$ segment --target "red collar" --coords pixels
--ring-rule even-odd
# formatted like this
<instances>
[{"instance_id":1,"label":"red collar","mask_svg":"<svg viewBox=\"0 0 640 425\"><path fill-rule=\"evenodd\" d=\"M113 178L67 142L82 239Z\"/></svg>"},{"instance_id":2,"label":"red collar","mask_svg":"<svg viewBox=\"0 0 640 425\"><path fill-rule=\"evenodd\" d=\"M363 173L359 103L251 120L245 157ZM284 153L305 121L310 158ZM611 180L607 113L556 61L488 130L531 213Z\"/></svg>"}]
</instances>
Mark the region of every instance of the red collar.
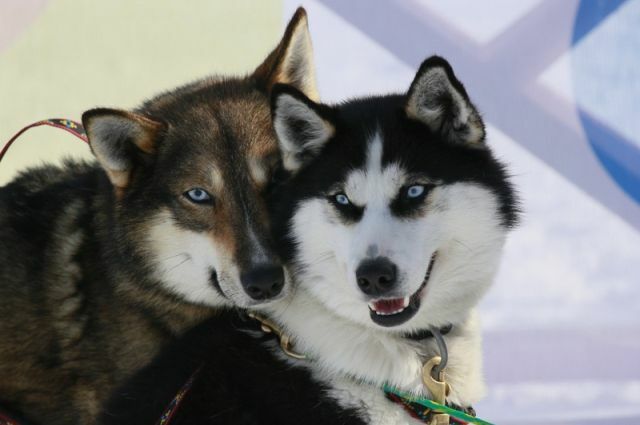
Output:
<instances>
[{"instance_id":1,"label":"red collar","mask_svg":"<svg viewBox=\"0 0 640 425\"><path fill-rule=\"evenodd\" d=\"M170 402L165 409L161 417L156 423L156 425L169 425L173 417L177 411L181 403L190 390L201 369L202 368L198 368L191 376L187 381L180 389L176 395ZM3 425L0 421L0 425ZM12 423L7 425L13 425Z\"/></svg>"},{"instance_id":2,"label":"red collar","mask_svg":"<svg viewBox=\"0 0 640 425\"><path fill-rule=\"evenodd\" d=\"M15 417L11 416L0 408L0 425L25 425L27 424L23 422L16 419Z\"/></svg>"},{"instance_id":3,"label":"red collar","mask_svg":"<svg viewBox=\"0 0 640 425\"><path fill-rule=\"evenodd\" d=\"M10 139L5 144L0 151L0 162L10 147L20 135L31 128L44 125L50 126L64 130L74 135L86 143L88 143L88 139L84 127L78 122L66 119L53 118L40 121L31 124L23 128Z\"/></svg>"}]
</instances>

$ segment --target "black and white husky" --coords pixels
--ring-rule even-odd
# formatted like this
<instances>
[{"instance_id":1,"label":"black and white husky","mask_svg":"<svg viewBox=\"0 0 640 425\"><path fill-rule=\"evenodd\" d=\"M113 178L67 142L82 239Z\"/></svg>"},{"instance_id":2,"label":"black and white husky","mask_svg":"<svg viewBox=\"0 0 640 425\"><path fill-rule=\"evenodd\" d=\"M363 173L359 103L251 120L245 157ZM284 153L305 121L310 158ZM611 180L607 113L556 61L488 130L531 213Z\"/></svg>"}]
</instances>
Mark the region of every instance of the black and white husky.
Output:
<instances>
[{"instance_id":1,"label":"black and white husky","mask_svg":"<svg viewBox=\"0 0 640 425\"><path fill-rule=\"evenodd\" d=\"M424 362L438 352L433 339L417 342L407 336L418 335L431 328L453 327L445 338L450 352L446 378L452 389L446 401L466 408L484 396L480 334L473 309L491 284L497 269L506 235L517 219L516 196L502 164L495 159L486 143L483 121L449 64L440 57L430 57L421 66L406 94L365 98L331 107L314 103L296 89L285 86L277 87L272 97L272 113L286 169L292 177L279 188L274 232L281 237L285 260L298 285L296 295L267 314L295 338L296 349L308 355L315 379L332 384L331 394L342 406L366 406L365 413L372 424L396 424L409 420L402 410L386 400L381 387L386 383L414 393L425 393L421 372Z\"/></svg>"},{"instance_id":2,"label":"black and white husky","mask_svg":"<svg viewBox=\"0 0 640 425\"><path fill-rule=\"evenodd\" d=\"M359 99L336 106L319 105L291 86L277 85L272 96L272 112L287 178L273 188L273 231L280 239L281 252L297 285L294 296L259 312L273 321L280 332L293 340L293 350L306 356L305 360L289 357L272 342L259 342L237 351L226 344L208 349L199 358L205 362L203 380L217 383L217 391L197 390L181 408L180 423L216 423L215 418L228 413L229 400L217 401L224 388L238 388L237 379L269 401L260 405L263 421L257 413L249 423L268 423L273 412L287 411L291 421L282 418L278 423L314 422L316 416L307 400L309 393L316 397L324 415L330 410L345 423L398 424L417 423L401 406L388 400L382 388L386 383L404 391L430 396L422 381L422 364L439 352L433 338L420 339L429 329L451 327L445 338L449 354L445 380L452 386L446 401L467 409L484 395L480 336L474 308L494 278L507 232L517 221L516 196L502 164L495 159L486 143L482 119L446 60L432 56L422 64L407 94ZM255 410L255 399L234 403L237 418ZM266 345L271 355L257 363L261 345ZM161 380L156 368L147 379L147 384ZM186 364L177 358L164 358L167 365ZM122 392L130 397L135 387ZM281 385L291 379L292 385Z\"/></svg>"}]
</instances>

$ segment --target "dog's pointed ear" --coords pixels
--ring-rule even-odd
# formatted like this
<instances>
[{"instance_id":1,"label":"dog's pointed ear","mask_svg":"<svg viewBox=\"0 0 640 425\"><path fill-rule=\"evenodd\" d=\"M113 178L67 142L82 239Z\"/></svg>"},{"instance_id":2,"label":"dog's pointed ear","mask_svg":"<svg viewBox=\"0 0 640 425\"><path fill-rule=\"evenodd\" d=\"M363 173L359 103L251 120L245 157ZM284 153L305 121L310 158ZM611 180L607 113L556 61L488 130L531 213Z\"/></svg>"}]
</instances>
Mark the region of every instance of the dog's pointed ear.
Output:
<instances>
[{"instance_id":1,"label":"dog's pointed ear","mask_svg":"<svg viewBox=\"0 0 640 425\"><path fill-rule=\"evenodd\" d=\"M161 132L166 129L166 125L137 113L120 110L104 108L97 108L85 112L82 116L82 121L88 136L90 146L98 161L105 170L111 182L119 193L129 185L131 174L134 168L144 156L154 155L156 148L156 144Z\"/></svg>"},{"instance_id":2,"label":"dog's pointed ear","mask_svg":"<svg viewBox=\"0 0 640 425\"><path fill-rule=\"evenodd\" d=\"M424 61L420 67L408 91L407 102L405 109L408 116L425 124L434 132L440 134L446 141L480 147L484 146L485 132L485 127L480 115L470 100L463 85L456 77L449 63L444 58L433 56Z\"/></svg>"},{"instance_id":3,"label":"dog's pointed ear","mask_svg":"<svg viewBox=\"0 0 640 425\"><path fill-rule=\"evenodd\" d=\"M279 83L292 85L314 101L319 101L316 79L313 52L306 11L301 7L299 7L288 24L283 37L279 44L268 56L265 60L254 72L253 76L269 94L274 85Z\"/></svg>"},{"instance_id":4,"label":"dog's pointed ear","mask_svg":"<svg viewBox=\"0 0 640 425\"><path fill-rule=\"evenodd\" d=\"M295 172L307 161L316 155L335 133L333 111L327 106L315 103L294 87L277 83L272 90L272 115L273 123L282 156L284 168L289 171Z\"/></svg>"}]
</instances>

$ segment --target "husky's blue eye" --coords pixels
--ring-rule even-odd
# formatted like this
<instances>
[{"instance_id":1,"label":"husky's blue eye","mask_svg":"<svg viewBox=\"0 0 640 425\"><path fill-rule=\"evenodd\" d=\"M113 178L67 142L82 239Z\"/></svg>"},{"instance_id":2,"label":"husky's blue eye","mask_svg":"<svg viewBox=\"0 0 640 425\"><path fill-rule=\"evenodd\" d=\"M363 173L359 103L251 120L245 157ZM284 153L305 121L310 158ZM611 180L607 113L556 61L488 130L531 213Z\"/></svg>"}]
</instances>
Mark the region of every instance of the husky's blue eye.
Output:
<instances>
[{"instance_id":1,"label":"husky's blue eye","mask_svg":"<svg viewBox=\"0 0 640 425\"><path fill-rule=\"evenodd\" d=\"M339 194L334 195L334 198L337 203L341 205L348 205L350 204L350 200L349 199L346 195L342 193L337 193Z\"/></svg>"},{"instance_id":2,"label":"husky's blue eye","mask_svg":"<svg viewBox=\"0 0 640 425\"><path fill-rule=\"evenodd\" d=\"M211 203L212 199L211 195L205 190L201 188L194 188L187 191L184 195L191 201L198 204L202 204Z\"/></svg>"},{"instance_id":3,"label":"husky's blue eye","mask_svg":"<svg viewBox=\"0 0 640 425\"><path fill-rule=\"evenodd\" d=\"M345 221L350 223L358 221L362 216L364 208L353 204L346 194L342 192L331 195L328 196L328 200L331 204Z\"/></svg>"},{"instance_id":4,"label":"husky's blue eye","mask_svg":"<svg viewBox=\"0 0 640 425\"><path fill-rule=\"evenodd\" d=\"M406 196L409 198L417 198L421 196L425 191L425 186L421 185L414 185L409 187L406 191Z\"/></svg>"}]
</instances>

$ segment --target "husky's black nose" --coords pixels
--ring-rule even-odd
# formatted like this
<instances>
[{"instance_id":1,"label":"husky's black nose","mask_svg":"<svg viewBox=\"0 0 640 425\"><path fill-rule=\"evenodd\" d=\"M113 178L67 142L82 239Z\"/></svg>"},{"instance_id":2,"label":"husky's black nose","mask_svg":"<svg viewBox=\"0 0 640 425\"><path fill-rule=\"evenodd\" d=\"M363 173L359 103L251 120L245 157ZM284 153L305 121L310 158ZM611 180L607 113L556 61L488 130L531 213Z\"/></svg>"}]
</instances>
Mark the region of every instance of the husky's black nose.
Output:
<instances>
[{"instance_id":1,"label":"husky's black nose","mask_svg":"<svg viewBox=\"0 0 640 425\"><path fill-rule=\"evenodd\" d=\"M396 282L397 268L395 264L385 257L380 257L363 261L358 267L356 271L356 276L358 285L365 294L374 296L383 295L391 290Z\"/></svg>"},{"instance_id":2,"label":"husky's black nose","mask_svg":"<svg viewBox=\"0 0 640 425\"><path fill-rule=\"evenodd\" d=\"M263 264L241 274L241 282L245 290L250 297L256 300L265 300L277 296L282 290L284 286L284 272L282 266L274 264Z\"/></svg>"}]
</instances>

